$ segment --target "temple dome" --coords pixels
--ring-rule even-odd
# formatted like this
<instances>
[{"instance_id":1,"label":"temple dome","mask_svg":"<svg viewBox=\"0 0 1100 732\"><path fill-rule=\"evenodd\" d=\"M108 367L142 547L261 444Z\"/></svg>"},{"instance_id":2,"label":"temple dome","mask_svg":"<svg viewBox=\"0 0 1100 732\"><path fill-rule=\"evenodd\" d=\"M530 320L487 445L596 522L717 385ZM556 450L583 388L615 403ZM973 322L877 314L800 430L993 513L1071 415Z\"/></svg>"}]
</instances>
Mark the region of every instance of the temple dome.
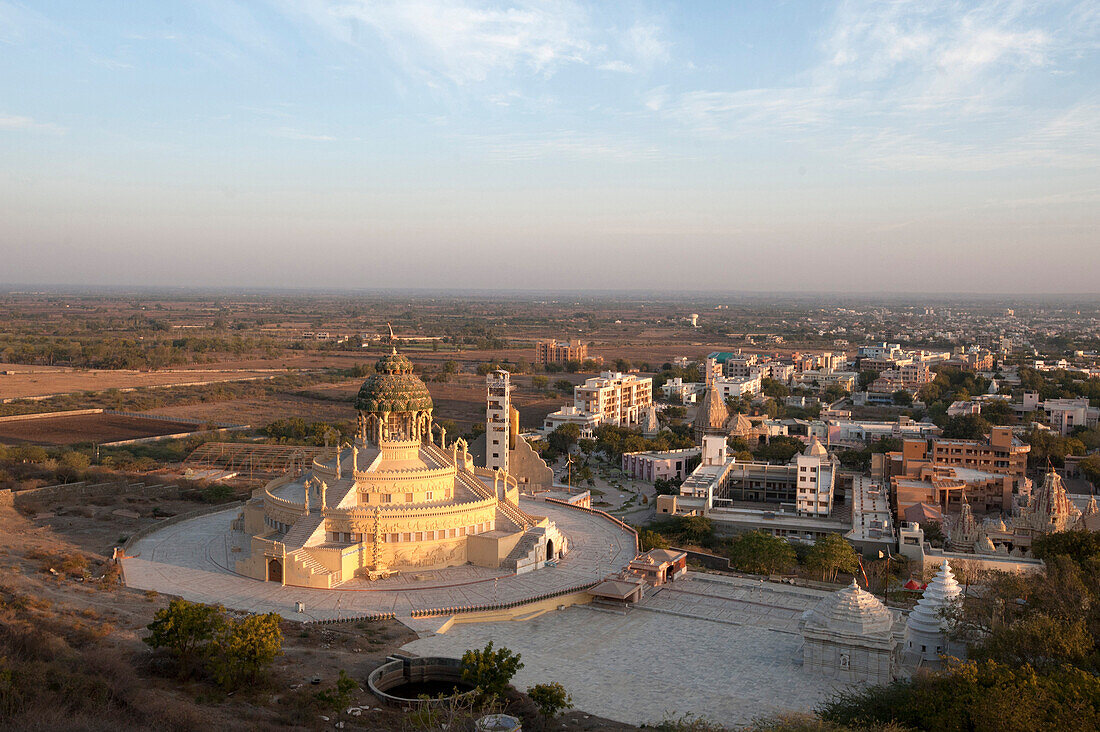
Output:
<instances>
[{"instance_id":1,"label":"temple dome","mask_svg":"<svg viewBox=\"0 0 1100 732\"><path fill-rule=\"evenodd\" d=\"M397 353L395 348L392 353L384 356L376 363L376 369L379 373L372 375L365 380L355 399L355 408L361 412L381 414L386 413L411 412L432 410L433 404L431 395L423 381L413 373L413 365L409 359Z\"/></svg>"},{"instance_id":2,"label":"temple dome","mask_svg":"<svg viewBox=\"0 0 1100 732\"><path fill-rule=\"evenodd\" d=\"M890 635L896 620L894 614L873 595L859 587L854 578L851 585L824 598L818 604L806 617L805 627L842 635L862 637L879 635L884 636Z\"/></svg>"},{"instance_id":3,"label":"temple dome","mask_svg":"<svg viewBox=\"0 0 1100 732\"><path fill-rule=\"evenodd\" d=\"M821 458L827 458L828 454L827 450L821 443L815 434L809 444L804 450L803 455Z\"/></svg>"}]
</instances>

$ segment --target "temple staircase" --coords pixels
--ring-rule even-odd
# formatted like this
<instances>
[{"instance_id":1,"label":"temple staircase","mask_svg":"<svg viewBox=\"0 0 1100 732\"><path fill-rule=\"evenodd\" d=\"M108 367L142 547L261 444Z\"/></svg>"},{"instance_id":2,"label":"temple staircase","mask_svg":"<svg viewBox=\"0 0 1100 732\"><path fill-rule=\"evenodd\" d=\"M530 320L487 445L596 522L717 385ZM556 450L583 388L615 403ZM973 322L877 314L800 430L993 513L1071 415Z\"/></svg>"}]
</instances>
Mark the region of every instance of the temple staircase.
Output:
<instances>
[{"instance_id":1,"label":"temple staircase","mask_svg":"<svg viewBox=\"0 0 1100 732\"><path fill-rule=\"evenodd\" d=\"M284 537L282 541L288 552L309 546L313 546L323 543L325 539L324 530L324 516L318 512L301 517Z\"/></svg>"},{"instance_id":2,"label":"temple staircase","mask_svg":"<svg viewBox=\"0 0 1100 732\"><path fill-rule=\"evenodd\" d=\"M311 555L309 550L303 548L287 554L287 561L307 578L307 585L311 587L331 588L335 584L339 584L339 579L336 574L325 567Z\"/></svg>"},{"instance_id":3,"label":"temple staircase","mask_svg":"<svg viewBox=\"0 0 1100 732\"><path fill-rule=\"evenodd\" d=\"M545 531L537 530L528 530L507 556L501 562L502 567L513 570L517 575L536 569L539 565L539 551L546 541Z\"/></svg>"}]
</instances>

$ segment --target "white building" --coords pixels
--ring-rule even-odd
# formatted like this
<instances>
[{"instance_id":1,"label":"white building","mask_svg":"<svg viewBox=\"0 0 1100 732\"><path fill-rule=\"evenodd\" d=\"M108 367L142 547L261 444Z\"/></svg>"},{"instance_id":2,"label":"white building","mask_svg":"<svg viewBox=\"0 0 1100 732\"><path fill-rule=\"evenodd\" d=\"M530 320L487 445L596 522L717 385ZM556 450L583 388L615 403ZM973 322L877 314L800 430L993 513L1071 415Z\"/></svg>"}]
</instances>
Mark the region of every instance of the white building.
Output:
<instances>
[{"instance_id":1,"label":"white building","mask_svg":"<svg viewBox=\"0 0 1100 732\"><path fill-rule=\"evenodd\" d=\"M495 370L487 375L486 452L486 467L491 470L501 469L506 472L510 469L508 460L510 445L510 373L504 370Z\"/></svg>"},{"instance_id":2,"label":"white building","mask_svg":"<svg viewBox=\"0 0 1100 732\"><path fill-rule=\"evenodd\" d=\"M560 426L567 424L576 424L580 429L580 436L586 438L593 438L595 430L602 422L600 414L591 414L572 406L564 406L557 411L549 414L544 418L542 431L547 434L552 432Z\"/></svg>"},{"instance_id":3,"label":"white building","mask_svg":"<svg viewBox=\"0 0 1100 732\"><path fill-rule=\"evenodd\" d=\"M762 389L762 380L758 372L755 376L740 378L721 377L713 379L712 386L717 390L724 400L745 395L753 396L760 393Z\"/></svg>"},{"instance_id":4,"label":"white building","mask_svg":"<svg viewBox=\"0 0 1100 732\"><path fill-rule=\"evenodd\" d=\"M859 346L858 351L859 358L876 359L893 359L900 358L903 354L900 344L890 344L883 342L883 343L864 345Z\"/></svg>"},{"instance_id":5,"label":"white building","mask_svg":"<svg viewBox=\"0 0 1100 732\"><path fill-rule=\"evenodd\" d=\"M674 377L660 387L663 394L666 400L679 402L683 404L695 403L697 395L706 389L705 383L691 382L685 382L679 377Z\"/></svg>"},{"instance_id":6,"label":"white building","mask_svg":"<svg viewBox=\"0 0 1100 732\"><path fill-rule=\"evenodd\" d=\"M574 390L574 406L578 411L599 416L602 423L623 426L639 424L645 410L653 404L652 379L648 377L640 378L636 375L607 371L598 377L587 379L583 385L576 386Z\"/></svg>"},{"instance_id":7,"label":"white building","mask_svg":"<svg viewBox=\"0 0 1100 732\"><path fill-rule=\"evenodd\" d=\"M1048 399L1043 402L1042 406L1048 417L1050 426L1064 435L1070 434L1075 427L1082 426L1091 428L1096 426L1100 417L1100 408L1090 406L1088 398L1083 397L1074 399Z\"/></svg>"}]
</instances>

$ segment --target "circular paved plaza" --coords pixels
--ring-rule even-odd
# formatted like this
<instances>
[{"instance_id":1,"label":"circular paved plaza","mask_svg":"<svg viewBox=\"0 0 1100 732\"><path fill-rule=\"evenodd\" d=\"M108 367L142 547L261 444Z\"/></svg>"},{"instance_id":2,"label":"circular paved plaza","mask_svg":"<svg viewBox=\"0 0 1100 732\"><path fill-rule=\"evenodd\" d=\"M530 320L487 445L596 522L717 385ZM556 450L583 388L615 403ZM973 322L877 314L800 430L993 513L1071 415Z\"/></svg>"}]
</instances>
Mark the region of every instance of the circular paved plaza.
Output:
<instances>
[{"instance_id":1,"label":"circular paved plaza","mask_svg":"<svg viewBox=\"0 0 1100 732\"><path fill-rule=\"evenodd\" d=\"M233 609L252 612L276 612L285 617L306 620L326 620L392 612L400 619L407 619L413 611L456 606L475 606L522 601L590 583L626 566L635 555L635 536L601 515L543 502L521 499L521 507L530 514L547 516L569 537L573 550L555 565L516 576L505 570L483 568L470 565L439 570L411 572L381 581L353 580L334 590L286 586L242 576L231 570L249 537L230 527L239 510L235 508L170 525L137 541L122 562L127 586L174 595L192 601L221 604ZM304 614L295 611L297 601L305 604Z\"/></svg>"}]
</instances>

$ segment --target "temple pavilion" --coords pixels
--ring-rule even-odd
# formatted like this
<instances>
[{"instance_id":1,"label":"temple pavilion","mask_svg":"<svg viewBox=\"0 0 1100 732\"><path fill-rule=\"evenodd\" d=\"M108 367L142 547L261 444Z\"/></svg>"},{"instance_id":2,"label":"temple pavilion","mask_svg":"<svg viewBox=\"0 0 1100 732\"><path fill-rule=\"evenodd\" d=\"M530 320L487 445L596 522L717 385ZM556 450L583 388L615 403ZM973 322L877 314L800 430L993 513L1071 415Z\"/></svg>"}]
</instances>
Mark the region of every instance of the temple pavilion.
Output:
<instances>
[{"instance_id":1,"label":"temple pavilion","mask_svg":"<svg viewBox=\"0 0 1100 732\"><path fill-rule=\"evenodd\" d=\"M339 444L256 491L243 508L235 526L250 536L248 554L237 562L237 572L257 579L299 586L332 588L355 578L379 579L401 571L437 569L466 564L509 569L517 573L535 569L569 551L569 541L550 520L524 512L519 506L517 481L505 471L476 467L462 438L448 444L445 430L432 422L433 400L424 382L414 374L411 361L394 351L378 360L375 373L365 380L355 399L357 433L350 443Z\"/></svg>"}]
</instances>

